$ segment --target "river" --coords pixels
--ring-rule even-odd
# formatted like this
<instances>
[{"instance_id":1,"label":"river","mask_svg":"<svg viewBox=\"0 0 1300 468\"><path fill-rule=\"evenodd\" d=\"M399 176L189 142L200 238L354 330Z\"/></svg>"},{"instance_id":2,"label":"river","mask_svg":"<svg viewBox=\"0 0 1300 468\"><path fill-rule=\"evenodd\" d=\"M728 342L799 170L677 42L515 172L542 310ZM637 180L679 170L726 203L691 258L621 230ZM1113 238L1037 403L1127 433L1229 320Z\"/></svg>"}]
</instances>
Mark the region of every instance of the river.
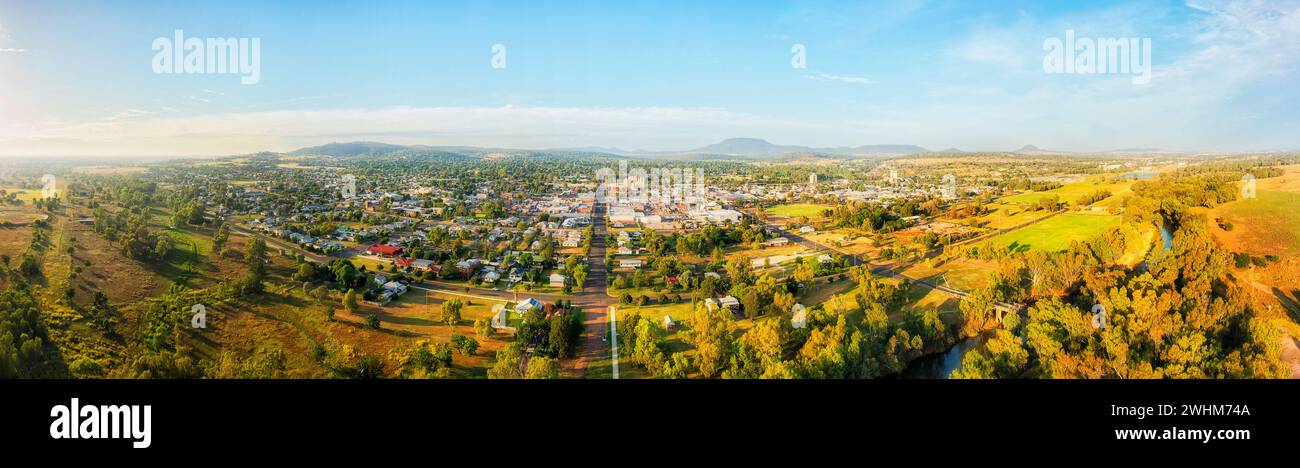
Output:
<instances>
[{"instance_id":1,"label":"river","mask_svg":"<svg viewBox=\"0 0 1300 468\"><path fill-rule=\"evenodd\" d=\"M948 379L951 373L960 367L963 356L968 352L982 346L990 337L992 333L983 333L974 337L961 340L945 352L923 356L912 361L897 377L904 379Z\"/></svg>"},{"instance_id":2,"label":"river","mask_svg":"<svg viewBox=\"0 0 1300 468\"><path fill-rule=\"evenodd\" d=\"M974 337L961 340L945 352L923 356L913 361L899 374L897 378L910 379L947 379L960 365L965 354L982 346L989 338L991 333L987 332ZM1160 223L1159 229L1164 249L1170 249L1172 245L1172 235L1165 223ZM1139 267L1145 268L1145 261Z\"/></svg>"}]
</instances>

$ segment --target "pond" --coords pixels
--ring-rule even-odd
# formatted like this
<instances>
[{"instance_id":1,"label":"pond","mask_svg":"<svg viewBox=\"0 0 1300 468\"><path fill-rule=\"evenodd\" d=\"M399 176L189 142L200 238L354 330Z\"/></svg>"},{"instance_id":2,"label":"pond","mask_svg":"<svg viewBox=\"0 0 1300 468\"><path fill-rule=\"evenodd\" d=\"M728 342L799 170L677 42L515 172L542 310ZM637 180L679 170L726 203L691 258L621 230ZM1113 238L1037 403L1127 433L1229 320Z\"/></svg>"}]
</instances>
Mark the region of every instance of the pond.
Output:
<instances>
[{"instance_id":1,"label":"pond","mask_svg":"<svg viewBox=\"0 0 1300 468\"><path fill-rule=\"evenodd\" d=\"M1133 172L1131 173L1127 173L1121 176L1121 178L1128 179L1149 179L1157 177L1158 173L1146 172Z\"/></svg>"}]
</instances>

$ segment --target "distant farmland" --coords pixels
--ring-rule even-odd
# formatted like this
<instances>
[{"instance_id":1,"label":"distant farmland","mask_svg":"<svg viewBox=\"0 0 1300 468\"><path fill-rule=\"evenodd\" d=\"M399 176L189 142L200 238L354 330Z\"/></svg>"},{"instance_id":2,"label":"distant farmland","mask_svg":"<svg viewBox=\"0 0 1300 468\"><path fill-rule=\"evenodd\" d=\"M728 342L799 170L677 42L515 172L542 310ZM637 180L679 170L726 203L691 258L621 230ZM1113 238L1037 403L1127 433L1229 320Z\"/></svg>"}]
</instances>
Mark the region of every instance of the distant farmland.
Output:
<instances>
[{"instance_id":1,"label":"distant farmland","mask_svg":"<svg viewBox=\"0 0 1300 468\"><path fill-rule=\"evenodd\" d=\"M1050 191L1036 192L1029 192L1003 198L998 201L1005 203L1020 204L1032 204L1053 195L1059 196L1060 202L1071 203L1099 190L1108 190L1113 196L1108 200L1113 200L1120 196L1128 194L1134 181L1130 180L1113 183L1102 182L1099 178L1091 180L1071 183Z\"/></svg>"}]
</instances>

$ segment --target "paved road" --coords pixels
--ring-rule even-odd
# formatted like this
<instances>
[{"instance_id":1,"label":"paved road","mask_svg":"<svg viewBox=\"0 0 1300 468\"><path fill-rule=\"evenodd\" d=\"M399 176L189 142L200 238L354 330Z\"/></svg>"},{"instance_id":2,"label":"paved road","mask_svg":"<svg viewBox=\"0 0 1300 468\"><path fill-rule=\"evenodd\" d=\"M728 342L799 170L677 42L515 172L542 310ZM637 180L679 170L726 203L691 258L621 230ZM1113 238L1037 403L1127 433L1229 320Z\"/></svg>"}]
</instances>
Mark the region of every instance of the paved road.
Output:
<instances>
[{"instance_id":1,"label":"paved road","mask_svg":"<svg viewBox=\"0 0 1300 468\"><path fill-rule=\"evenodd\" d=\"M593 208L592 221L594 230L590 255L588 259L589 275L580 293L573 298L573 304L582 308L584 312L584 328L581 351L568 370L567 377L576 378L583 378L591 361L601 359L608 354L609 343L607 339L610 333L608 307L614 303L614 299L606 294L608 272L605 265L606 243L607 232L605 218L606 207L603 203L597 202Z\"/></svg>"},{"instance_id":2,"label":"paved road","mask_svg":"<svg viewBox=\"0 0 1300 468\"><path fill-rule=\"evenodd\" d=\"M229 225L232 233L236 233L248 237L254 237L259 238L266 242L269 246L293 251L302 255L309 260L316 263L327 264L335 258L306 251L299 246L262 233L253 231L237 224L232 223Z\"/></svg>"},{"instance_id":3,"label":"paved road","mask_svg":"<svg viewBox=\"0 0 1300 468\"><path fill-rule=\"evenodd\" d=\"M905 279L912 283L928 289L938 290L960 299L965 297L967 293L944 286L929 283L923 280L904 275L900 270L905 270L918 260L914 260L887 265L872 265L869 261L865 260L858 255L839 251L788 231L777 225L768 226L793 241L811 249L835 253L843 256L854 266L867 265L873 275L890 277L900 279ZM928 258L939 254L942 250L936 249L923 254L922 258Z\"/></svg>"}]
</instances>

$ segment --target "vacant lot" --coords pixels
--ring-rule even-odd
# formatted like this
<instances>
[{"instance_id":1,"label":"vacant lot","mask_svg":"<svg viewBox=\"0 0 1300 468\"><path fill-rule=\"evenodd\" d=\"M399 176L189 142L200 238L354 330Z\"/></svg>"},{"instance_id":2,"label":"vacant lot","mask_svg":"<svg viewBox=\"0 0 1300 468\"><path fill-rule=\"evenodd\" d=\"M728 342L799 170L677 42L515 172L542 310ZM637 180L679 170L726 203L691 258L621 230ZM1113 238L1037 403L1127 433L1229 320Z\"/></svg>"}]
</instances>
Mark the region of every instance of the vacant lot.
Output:
<instances>
[{"instance_id":1,"label":"vacant lot","mask_svg":"<svg viewBox=\"0 0 1300 468\"><path fill-rule=\"evenodd\" d=\"M988 284L988 275L998 267L992 262L965 259L956 259L931 265L920 261L903 272L907 276L919 279L931 284L948 287L962 291L970 291L984 287Z\"/></svg>"},{"instance_id":2,"label":"vacant lot","mask_svg":"<svg viewBox=\"0 0 1300 468\"><path fill-rule=\"evenodd\" d=\"M1213 210L1213 217L1220 217L1234 226L1231 232L1216 228L1212 230L1232 251L1242 251L1260 255L1300 255L1300 193L1276 191L1259 191L1257 198L1234 201L1220 206Z\"/></svg>"},{"instance_id":3,"label":"vacant lot","mask_svg":"<svg viewBox=\"0 0 1300 468\"><path fill-rule=\"evenodd\" d=\"M821 217L822 211L831 208L830 206L811 204L786 204L772 207L767 209L767 213L774 216L794 218L805 216L812 218Z\"/></svg>"},{"instance_id":4,"label":"vacant lot","mask_svg":"<svg viewBox=\"0 0 1300 468\"><path fill-rule=\"evenodd\" d=\"M1117 215L1097 215L1066 213L993 238L992 242L1009 246L1022 251L1032 250L1057 251L1067 248L1072 241L1087 241L1109 228L1117 226L1121 223L1121 217Z\"/></svg>"},{"instance_id":5,"label":"vacant lot","mask_svg":"<svg viewBox=\"0 0 1300 468\"><path fill-rule=\"evenodd\" d=\"M1050 214L1049 210L1030 211L1023 205L1012 203L993 203L986 206L993 212L975 219L974 226L991 229L1006 229L1039 219ZM959 223L963 223L967 220L949 219L944 220Z\"/></svg>"}]
</instances>

